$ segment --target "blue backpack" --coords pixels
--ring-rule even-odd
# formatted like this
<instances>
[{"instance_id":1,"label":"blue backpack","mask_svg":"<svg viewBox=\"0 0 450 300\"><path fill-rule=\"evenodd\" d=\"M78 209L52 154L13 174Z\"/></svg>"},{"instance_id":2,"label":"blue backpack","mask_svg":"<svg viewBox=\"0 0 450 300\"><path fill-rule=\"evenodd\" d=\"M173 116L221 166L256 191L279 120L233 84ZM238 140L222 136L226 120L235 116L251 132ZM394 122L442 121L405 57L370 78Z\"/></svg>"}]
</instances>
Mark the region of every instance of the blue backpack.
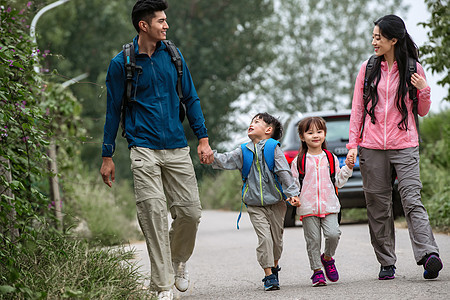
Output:
<instances>
[{"instance_id":1,"label":"blue backpack","mask_svg":"<svg viewBox=\"0 0 450 300\"><path fill-rule=\"evenodd\" d=\"M282 186L278 180L278 176L274 173L275 159L274 160L275 149L277 145L280 145L280 142L271 138L266 141L263 151L263 156L266 163L270 171L274 174L275 180L277 187L281 192L285 200L286 197L282 190ZM247 184L248 175L252 166L254 157L254 153L246 147L247 143L243 143L245 144L241 144L241 148L243 157L242 178L243 182L242 193L242 197L244 196L244 192ZM241 210L237 222L237 229L239 229L239 223L241 216L242 211L243 197L242 199Z\"/></svg>"}]
</instances>

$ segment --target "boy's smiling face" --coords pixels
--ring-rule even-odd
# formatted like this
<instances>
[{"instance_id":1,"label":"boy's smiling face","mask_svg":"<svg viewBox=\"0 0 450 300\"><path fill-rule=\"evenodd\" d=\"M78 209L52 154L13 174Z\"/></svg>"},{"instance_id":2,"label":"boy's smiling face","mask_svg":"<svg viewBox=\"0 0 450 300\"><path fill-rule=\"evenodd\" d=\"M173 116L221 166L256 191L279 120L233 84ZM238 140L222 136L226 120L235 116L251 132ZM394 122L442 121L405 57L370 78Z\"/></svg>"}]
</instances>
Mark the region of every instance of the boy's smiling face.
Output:
<instances>
[{"instance_id":1,"label":"boy's smiling face","mask_svg":"<svg viewBox=\"0 0 450 300\"><path fill-rule=\"evenodd\" d=\"M272 127L267 124L262 118L256 117L252 120L252 121L248 129L248 136L252 141L253 143L257 143L261 140L270 138L272 134Z\"/></svg>"}]
</instances>

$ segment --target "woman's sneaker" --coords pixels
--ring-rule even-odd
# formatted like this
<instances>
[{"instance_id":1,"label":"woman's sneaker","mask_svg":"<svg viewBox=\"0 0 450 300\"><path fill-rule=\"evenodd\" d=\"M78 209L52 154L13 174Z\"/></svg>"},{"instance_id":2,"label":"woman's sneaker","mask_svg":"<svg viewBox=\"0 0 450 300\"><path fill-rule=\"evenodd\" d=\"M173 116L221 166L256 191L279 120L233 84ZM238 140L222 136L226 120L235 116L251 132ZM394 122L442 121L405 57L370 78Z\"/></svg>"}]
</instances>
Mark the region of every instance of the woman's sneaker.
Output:
<instances>
[{"instance_id":1,"label":"woman's sneaker","mask_svg":"<svg viewBox=\"0 0 450 300\"><path fill-rule=\"evenodd\" d=\"M379 276L379 280L385 280L394 279L395 277L395 267L394 265L391 265L387 266L381 266L380 269Z\"/></svg>"},{"instance_id":2,"label":"woman's sneaker","mask_svg":"<svg viewBox=\"0 0 450 300\"><path fill-rule=\"evenodd\" d=\"M321 286L325 286L326 284L326 280L324 274L322 270L321 270L314 273L311 278L312 280L312 284L314 287Z\"/></svg>"},{"instance_id":3,"label":"woman's sneaker","mask_svg":"<svg viewBox=\"0 0 450 300\"><path fill-rule=\"evenodd\" d=\"M432 255L429 255L424 264L424 273L423 275L425 279L433 279L438 277L439 273L439 272L443 267L442 261L440 259L437 255L433 254L430 254Z\"/></svg>"},{"instance_id":4,"label":"woman's sneaker","mask_svg":"<svg viewBox=\"0 0 450 300\"><path fill-rule=\"evenodd\" d=\"M264 283L264 287L265 291L278 290L280 289L279 283L275 275L273 274L267 276L262 280Z\"/></svg>"},{"instance_id":5,"label":"woman's sneaker","mask_svg":"<svg viewBox=\"0 0 450 300\"><path fill-rule=\"evenodd\" d=\"M332 259L328 261L324 259L324 254L322 254L321 257L321 261L324 267L326 276L330 281L334 282L338 281L339 277L338 271L337 270L335 266L335 261L332 257Z\"/></svg>"}]
</instances>

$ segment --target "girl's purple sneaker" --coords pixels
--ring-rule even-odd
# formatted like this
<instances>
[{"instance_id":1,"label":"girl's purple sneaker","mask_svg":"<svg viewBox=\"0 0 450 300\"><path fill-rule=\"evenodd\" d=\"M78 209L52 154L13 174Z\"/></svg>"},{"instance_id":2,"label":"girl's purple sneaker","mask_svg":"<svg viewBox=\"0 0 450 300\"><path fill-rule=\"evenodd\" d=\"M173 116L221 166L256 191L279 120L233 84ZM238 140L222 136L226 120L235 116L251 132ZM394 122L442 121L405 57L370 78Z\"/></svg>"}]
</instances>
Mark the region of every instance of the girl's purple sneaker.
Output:
<instances>
[{"instance_id":1,"label":"girl's purple sneaker","mask_svg":"<svg viewBox=\"0 0 450 300\"><path fill-rule=\"evenodd\" d=\"M324 259L324 254L321 255L321 260L324 267L326 276L331 282L335 282L338 281L339 277L339 275L335 265L335 261L336 260L332 259L328 261Z\"/></svg>"},{"instance_id":2,"label":"girl's purple sneaker","mask_svg":"<svg viewBox=\"0 0 450 300\"><path fill-rule=\"evenodd\" d=\"M326 284L326 282L324 274L322 270L321 270L314 273L311 278L312 280L312 284L314 287L321 286L325 286Z\"/></svg>"}]
</instances>

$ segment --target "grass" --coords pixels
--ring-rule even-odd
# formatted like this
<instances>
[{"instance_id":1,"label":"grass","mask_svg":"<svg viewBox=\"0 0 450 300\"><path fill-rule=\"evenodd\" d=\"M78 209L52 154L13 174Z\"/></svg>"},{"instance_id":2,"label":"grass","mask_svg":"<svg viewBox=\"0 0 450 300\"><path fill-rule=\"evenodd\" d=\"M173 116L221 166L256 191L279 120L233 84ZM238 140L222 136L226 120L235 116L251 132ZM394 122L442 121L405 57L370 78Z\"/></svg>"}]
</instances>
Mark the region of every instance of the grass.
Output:
<instances>
[{"instance_id":1,"label":"grass","mask_svg":"<svg viewBox=\"0 0 450 300\"><path fill-rule=\"evenodd\" d=\"M64 298L79 299L151 299L150 293L142 288L144 278L140 275L136 264L130 262L135 253L131 251L125 251L123 247L118 247L105 249L91 246L87 242L75 239L55 233L40 233L37 237L26 242L15 255L14 262L2 264L0 268L1 277L0 288L0 299L60 299Z\"/></svg>"}]
</instances>

